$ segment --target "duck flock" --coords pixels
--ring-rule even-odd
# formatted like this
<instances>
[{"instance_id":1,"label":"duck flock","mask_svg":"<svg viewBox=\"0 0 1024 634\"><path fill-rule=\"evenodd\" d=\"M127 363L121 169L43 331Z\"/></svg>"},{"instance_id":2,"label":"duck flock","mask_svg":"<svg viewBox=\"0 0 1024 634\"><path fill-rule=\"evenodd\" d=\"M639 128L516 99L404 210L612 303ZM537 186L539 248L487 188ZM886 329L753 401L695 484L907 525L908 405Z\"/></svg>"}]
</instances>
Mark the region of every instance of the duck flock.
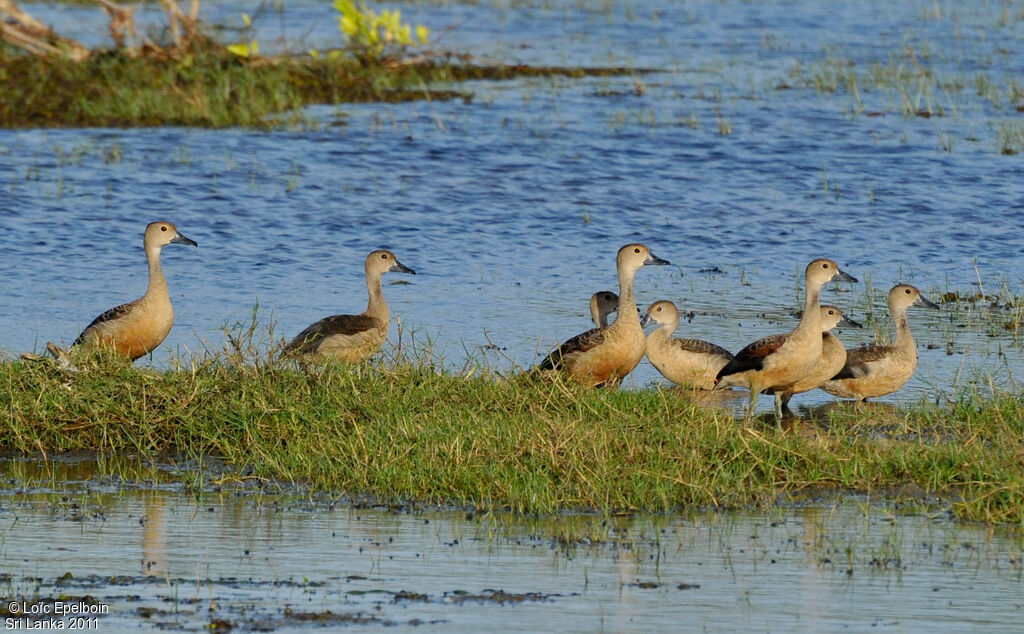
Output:
<instances>
[{"instance_id":1,"label":"duck flock","mask_svg":"<svg viewBox=\"0 0 1024 634\"><path fill-rule=\"evenodd\" d=\"M888 394L905 385L917 367L917 351L907 323L907 310L912 307L939 308L909 284L897 284L888 293L888 306L898 332L890 345L874 344L848 351L830 331L839 324L860 327L835 306L819 304L822 289L830 280L858 281L829 259L815 259L805 269L805 304L799 324L791 331L758 339L733 355L721 346L702 340L672 337L681 319L677 307L669 300L655 301L641 317L634 298L634 276L645 265L669 265L640 242L622 246L615 257L620 292L600 291L591 297L591 314L596 327L571 338L545 357L531 372L562 373L588 386L617 386L646 357L661 374L674 383L697 390L749 389L751 414L761 393L774 394L776 416L781 419L792 395L819 388L837 397L863 400ZM168 244L198 245L169 222L157 221L146 226L143 242L149 268L149 285L143 297L108 310L91 322L71 345L109 348L133 361L153 351L168 335L175 321L167 285L160 263L160 251ZM416 274L388 250L374 250L367 256L364 267L369 298L366 310L359 314L326 316L303 330L284 347L282 354L305 361L320 360L360 363L378 351L386 339L391 316L382 291L382 275L391 272ZM650 322L661 326L645 337L643 327ZM608 324L608 316L615 311L616 319Z\"/></svg>"}]
</instances>

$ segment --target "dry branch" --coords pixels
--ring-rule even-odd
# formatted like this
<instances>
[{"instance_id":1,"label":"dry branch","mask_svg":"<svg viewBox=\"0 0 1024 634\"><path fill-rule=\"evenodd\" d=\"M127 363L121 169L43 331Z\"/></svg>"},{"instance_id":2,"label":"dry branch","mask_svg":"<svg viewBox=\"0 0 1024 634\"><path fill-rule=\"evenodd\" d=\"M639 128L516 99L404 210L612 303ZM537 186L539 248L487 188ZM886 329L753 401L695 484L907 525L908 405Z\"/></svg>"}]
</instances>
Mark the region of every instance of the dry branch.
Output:
<instances>
[{"instance_id":1,"label":"dry branch","mask_svg":"<svg viewBox=\"0 0 1024 634\"><path fill-rule=\"evenodd\" d=\"M184 12L175 0L160 0L168 19L168 24L175 49L181 50L194 39L197 33L197 20L199 9L199 0L191 0L190 10L188 14Z\"/></svg>"},{"instance_id":2,"label":"dry branch","mask_svg":"<svg viewBox=\"0 0 1024 634\"><path fill-rule=\"evenodd\" d=\"M23 11L11 0L0 0L0 38L35 55L44 57L53 56L65 56L77 62L88 58L91 51L75 40L58 35L50 28Z\"/></svg>"},{"instance_id":3,"label":"dry branch","mask_svg":"<svg viewBox=\"0 0 1024 634\"><path fill-rule=\"evenodd\" d=\"M135 26L134 15L138 7L130 7L118 4L110 0L94 0L110 18L110 22L108 26L111 37L119 49L124 49L129 56L135 57L140 54L140 48L134 44L140 41L142 53L152 56L163 54L163 49L149 38L139 33Z\"/></svg>"},{"instance_id":4,"label":"dry branch","mask_svg":"<svg viewBox=\"0 0 1024 634\"><path fill-rule=\"evenodd\" d=\"M167 17L169 30L173 46L167 49L163 48L137 30L134 19L136 7L129 7L110 0L94 0L110 18L109 33L118 50L132 57L143 56L159 58L176 57L194 43L199 35L198 24L200 0L191 0L187 14L175 0L160 0ZM0 0L0 38L34 55L45 57L63 56L79 63L94 53L75 40L59 35L50 28L23 11L11 0Z\"/></svg>"}]
</instances>

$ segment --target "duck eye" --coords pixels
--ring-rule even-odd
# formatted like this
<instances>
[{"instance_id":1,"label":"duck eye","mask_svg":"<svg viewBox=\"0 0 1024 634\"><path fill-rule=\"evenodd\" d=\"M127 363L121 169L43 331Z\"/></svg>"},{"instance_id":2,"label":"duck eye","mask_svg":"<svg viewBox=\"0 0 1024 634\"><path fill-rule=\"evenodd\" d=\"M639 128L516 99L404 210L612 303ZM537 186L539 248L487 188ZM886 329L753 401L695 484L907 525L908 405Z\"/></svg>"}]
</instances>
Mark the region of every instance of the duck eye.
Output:
<instances>
[{"instance_id":1,"label":"duck eye","mask_svg":"<svg viewBox=\"0 0 1024 634\"><path fill-rule=\"evenodd\" d=\"M161 231L165 231L165 232L167 231L167 227L165 226L161 226Z\"/></svg>"},{"instance_id":2,"label":"duck eye","mask_svg":"<svg viewBox=\"0 0 1024 634\"><path fill-rule=\"evenodd\" d=\"M637 255L638 254L641 252L639 248L635 248L634 251Z\"/></svg>"},{"instance_id":3,"label":"duck eye","mask_svg":"<svg viewBox=\"0 0 1024 634\"><path fill-rule=\"evenodd\" d=\"M828 263L823 263L823 269L828 269L829 267Z\"/></svg>"},{"instance_id":4,"label":"duck eye","mask_svg":"<svg viewBox=\"0 0 1024 634\"><path fill-rule=\"evenodd\" d=\"M387 259L387 254L382 254L381 257L383 259Z\"/></svg>"},{"instance_id":5,"label":"duck eye","mask_svg":"<svg viewBox=\"0 0 1024 634\"><path fill-rule=\"evenodd\" d=\"M910 289L906 289L905 292L907 294L911 294L911 290Z\"/></svg>"}]
</instances>

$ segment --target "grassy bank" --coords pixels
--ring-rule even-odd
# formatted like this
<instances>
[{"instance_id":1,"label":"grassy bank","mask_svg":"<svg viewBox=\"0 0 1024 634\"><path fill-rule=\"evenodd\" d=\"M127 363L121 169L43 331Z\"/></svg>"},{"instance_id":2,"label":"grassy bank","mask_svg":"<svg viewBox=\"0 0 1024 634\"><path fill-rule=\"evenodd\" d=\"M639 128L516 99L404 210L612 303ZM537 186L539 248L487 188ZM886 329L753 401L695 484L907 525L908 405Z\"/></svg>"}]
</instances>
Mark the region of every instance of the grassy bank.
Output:
<instances>
[{"instance_id":1,"label":"grassy bank","mask_svg":"<svg viewBox=\"0 0 1024 634\"><path fill-rule=\"evenodd\" d=\"M212 44L198 44L180 59L160 60L148 57L131 57L115 51L82 61L30 57L0 43L0 82L4 87L4 97L0 101L0 126L11 128L38 127L137 127L171 125L207 127L241 126L263 128L304 122L300 110L307 105L351 102L472 99L472 92L434 86L476 79L500 80L529 76L571 76L624 74L632 71L619 68L593 69L507 65L479 66L448 58L415 60L401 63L350 58L242 58Z\"/></svg>"},{"instance_id":2,"label":"grassy bank","mask_svg":"<svg viewBox=\"0 0 1024 634\"><path fill-rule=\"evenodd\" d=\"M85 450L220 456L239 472L306 484L316 489L377 496L383 499L462 504L544 513L562 509L595 508L604 511L666 511L689 507L727 507L774 504L781 496L811 496L838 491L888 493L910 489L942 496L959 517L975 520L1018 523L1024 520L1024 403L1015 397L963 402L950 409L922 408L908 413L836 411L826 423L791 427L736 419L725 413L697 405L685 393L652 389L629 391L588 390L564 383L460 376L419 364L351 368L331 367L303 372L288 366L234 364L221 357L166 371L133 368L109 359L70 377L51 365L11 362L0 365L0 408L7 422L0 430L0 449L27 452Z\"/></svg>"}]
</instances>

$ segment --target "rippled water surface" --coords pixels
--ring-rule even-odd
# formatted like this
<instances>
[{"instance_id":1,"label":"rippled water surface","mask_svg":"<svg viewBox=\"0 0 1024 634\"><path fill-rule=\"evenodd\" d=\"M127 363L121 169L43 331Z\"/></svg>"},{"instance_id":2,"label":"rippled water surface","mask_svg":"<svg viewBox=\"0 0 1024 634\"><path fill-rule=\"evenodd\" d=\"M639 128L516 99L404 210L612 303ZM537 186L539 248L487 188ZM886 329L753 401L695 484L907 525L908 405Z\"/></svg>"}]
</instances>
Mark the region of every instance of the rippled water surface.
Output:
<instances>
[{"instance_id":1,"label":"rippled water surface","mask_svg":"<svg viewBox=\"0 0 1024 634\"><path fill-rule=\"evenodd\" d=\"M649 632L708 630L809 631L1018 631L1022 617L1021 584L1024 549L1020 535L921 516L902 516L849 503L829 508L793 508L762 514L724 512L667 518L563 516L539 520L456 512L359 508L246 489L190 496L182 492L165 466L152 468L149 488L123 489L116 478L99 477L91 460L64 459L64 464L5 459L2 476L20 485L0 493L0 554L5 600L88 602L108 606L109 613L99 618L102 631L137 629L201 631L226 624L243 631L307 631L312 626L340 627L360 624L449 631L626 631Z\"/></svg>"},{"instance_id":2,"label":"rippled water surface","mask_svg":"<svg viewBox=\"0 0 1024 634\"><path fill-rule=\"evenodd\" d=\"M650 71L611 79L534 79L461 85L473 100L312 107L305 126L269 132L182 129L0 130L0 350L9 357L52 340L69 343L98 312L142 294L146 281L140 232L154 218L173 220L200 248L169 246L162 256L178 318L173 332L148 363L222 344L222 325L246 319L254 307L286 337L326 314L360 311L366 302L361 262L370 249L389 246L417 276L390 276L384 293L404 329L458 367L468 358L527 367L552 346L588 327L586 301L595 290L615 288L614 253L623 243L640 240L674 265L641 270L636 279L640 303L669 298L692 313L680 330L735 350L757 337L791 328L801 295L797 273L814 257L831 256L863 283L829 288L823 296L869 328L839 333L849 347L890 332L883 299L892 283L909 280L935 301L948 292L997 296L998 307L944 301L942 311L911 313L921 361L916 377L889 402L949 397L972 386L1014 387L1024 367L1018 331L1024 271L1019 236L1024 225L1024 55L1024 8L1005 2L505 2L400 4L405 18L431 27L434 45L497 61L573 65L622 65ZM1020 631L1022 544L1018 534L921 515L899 516L856 500L825 508L614 519L570 515L536 521L447 510L388 510L241 488L189 496L170 469L155 468L142 488L99 476L87 461L45 466L21 458L5 460L0 500L0 570L7 597L90 597L112 607L101 622L112 631L141 628L201 630L220 621L243 630L295 630L357 624L452 630L591 631L751 630ZM256 34L264 50L327 48L338 39L329 3L290 2L258 19ZM32 6L32 13L91 44L103 42L107 21L95 8ZM236 25L254 3L205 3L206 19ZM644 362L627 384L637 388L663 379ZM793 402L813 406L830 397L807 393ZM140 22L159 20L143 8Z\"/></svg>"},{"instance_id":3,"label":"rippled water surface","mask_svg":"<svg viewBox=\"0 0 1024 634\"><path fill-rule=\"evenodd\" d=\"M1018 5L990 2L831 3L809 2L571 3L401 4L405 18L431 27L436 45L494 60L577 65L621 64L656 71L617 78L527 80L463 85L473 100L310 107L308 127L268 132L186 129L0 130L0 349L12 355L52 340L70 342L99 311L142 294L146 272L139 242L146 221L172 219L200 248L168 247L163 256L178 322L152 363L222 341L221 325L246 318L254 305L288 337L321 316L363 309L362 259L373 247L390 246L417 276L391 276L385 294L400 322L455 365L480 354L499 366L531 364L550 347L587 328L586 302L593 291L615 287L614 251L625 242L641 240L674 266L644 269L636 277L640 304L667 297L695 315L680 330L735 350L757 337L791 328L799 301L796 274L813 257L829 256L867 283L827 290L823 297L856 318L888 332L884 293L897 280L915 283L935 301L945 291L1021 294L1020 232L1024 225L1024 171L1018 150L1024 150L1022 11ZM1016 312L944 304L942 312L911 314L922 357L918 375L892 401L953 393L973 380L1005 387L1022 370ZM327 47L336 35L328 4L300 2L263 16L257 35L270 46L282 36L303 46ZM105 22L95 9L42 7L33 10L56 25L99 41ZM236 24L245 5L205 3L208 18ZM630 379L634 387L662 380L645 362ZM840 333L849 347L872 339L870 329ZM793 402L811 404L829 400L825 394L807 394ZM490 339L503 354L481 351Z\"/></svg>"}]
</instances>

